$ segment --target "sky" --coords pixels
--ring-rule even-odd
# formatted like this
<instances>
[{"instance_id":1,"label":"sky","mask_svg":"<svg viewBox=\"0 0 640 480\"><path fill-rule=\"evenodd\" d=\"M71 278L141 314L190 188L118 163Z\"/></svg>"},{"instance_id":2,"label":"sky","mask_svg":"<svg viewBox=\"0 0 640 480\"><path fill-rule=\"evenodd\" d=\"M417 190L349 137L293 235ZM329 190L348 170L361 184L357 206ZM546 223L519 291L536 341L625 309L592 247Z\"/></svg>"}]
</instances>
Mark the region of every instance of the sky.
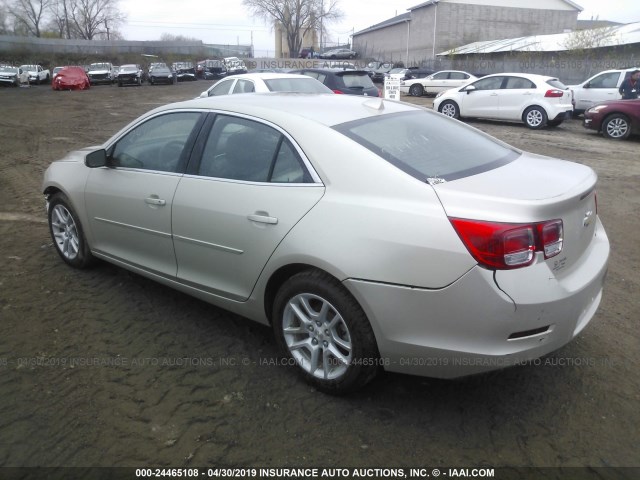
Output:
<instances>
[{"instance_id":1,"label":"sky","mask_svg":"<svg viewBox=\"0 0 640 480\"><path fill-rule=\"evenodd\" d=\"M166 33L200 39L205 43L254 45L255 56L272 57L275 52L273 29L261 19L253 18L242 4L242 0L218 0L206 3L201 0L121 0L120 8L127 16L127 23L119 29L127 40L159 40L162 34ZM328 41L338 44L350 43L350 34L405 12L407 8L420 4L422 0L339 0L339 6L344 15L340 21L331 23L328 27L329 33ZM615 21L622 23L640 22L640 2L636 0L572 0L585 9L577 18L587 20L593 18Z\"/></svg>"}]
</instances>

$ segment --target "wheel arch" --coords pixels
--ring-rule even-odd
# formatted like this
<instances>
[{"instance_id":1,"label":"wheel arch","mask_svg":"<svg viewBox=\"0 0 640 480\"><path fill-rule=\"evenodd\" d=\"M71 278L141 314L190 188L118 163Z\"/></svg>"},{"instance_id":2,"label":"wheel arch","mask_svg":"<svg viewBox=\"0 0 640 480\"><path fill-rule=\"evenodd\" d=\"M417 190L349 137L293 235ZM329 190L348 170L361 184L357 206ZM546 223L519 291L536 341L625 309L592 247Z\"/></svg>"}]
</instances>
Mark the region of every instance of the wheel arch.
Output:
<instances>
[{"instance_id":1,"label":"wheel arch","mask_svg":"<svg viewBox=\"0 0 640 480\"><path fill-rule=\"evenodd\" d=\"M330 273L323 269L313 265L305 263L292 263L280 267L272 273L267 282L264 290L263 301L263 305L265 316L271 325L273 320L272 315L275 298L279 289L288 279L295 275L304 271L318 271L330 276L340 283L340 280Z\"/></svg>"},{"instance_id":2,"label":"wheel arch","mask_svg":"<svg viewBox=\"0 0 640 480\"><path fill-rule=\"evenodd\" d=\"M535 104L528 105L524 107L521 111L521 113L520 117L522 121L524 121L524 117L526 112L532 108L537 108L543 111L547 117L548 120L549 118L549 113L545 107L539 104L535 103Z\"/></svg>"}]
</instances>

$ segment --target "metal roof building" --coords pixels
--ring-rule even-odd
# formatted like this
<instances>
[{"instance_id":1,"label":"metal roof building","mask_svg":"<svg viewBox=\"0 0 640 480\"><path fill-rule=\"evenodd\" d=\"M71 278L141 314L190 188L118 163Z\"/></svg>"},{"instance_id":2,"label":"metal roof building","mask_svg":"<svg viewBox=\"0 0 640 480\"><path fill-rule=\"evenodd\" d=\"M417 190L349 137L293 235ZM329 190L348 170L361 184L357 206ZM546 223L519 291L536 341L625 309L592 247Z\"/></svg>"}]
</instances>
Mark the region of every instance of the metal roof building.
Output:
<instances>
[{"instance_id":1,"label":"metal roof building","mask_svg":"<svg viewBox=\"0 0 640 480\"><path fill-rule=\"evenodd\" d=\"M588 30L579 30L567 33L540 35L495 40L474 42L436 54L440 56L447 56L509 52L557 52L580 49L591 48L613 47L640 43L640 22L618 26L604 27Z\"/></svg>"}]
</instances>

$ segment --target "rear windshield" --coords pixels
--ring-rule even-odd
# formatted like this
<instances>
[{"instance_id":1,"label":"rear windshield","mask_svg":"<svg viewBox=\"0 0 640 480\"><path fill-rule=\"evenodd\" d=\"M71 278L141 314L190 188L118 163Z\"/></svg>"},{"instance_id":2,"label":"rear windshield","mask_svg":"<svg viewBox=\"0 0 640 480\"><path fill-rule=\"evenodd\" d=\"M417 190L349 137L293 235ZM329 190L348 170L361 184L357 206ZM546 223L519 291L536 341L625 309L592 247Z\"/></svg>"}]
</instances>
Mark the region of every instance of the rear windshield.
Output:
<instances>
[{"instance_id":1,"label":"rear windshield","mask_svg":"<svg viewBox=\"0 0 640 480\"><path fill-rule=\"evenodd\" d=\"M551 79L546 81L547 84L555 88L565 90L569 88L560 81L556 79Z\"/></svg>"},{"instance_id":2,"label":"rear windshield","mask_svg":"<svg viewBox=\"0 0 640 480\"><path fill-rule=\"evenodd\" d=\"M265 83L270 91L275 92L289 92L312 93L333 93L330 89L315 79L300 75L300 78L290 78L266 79Z\"/></svg>"},{"instance_id":3,"label":"rear windshield","mask_svg":"<svg viewBox=\"0 0 640 480\"><path fill-rule=\"evenodd\" d=\"M407 112L371 117L341 124L333 128L357 142L402 170L420 180L435 183L454 180L487 171L509 163L519 156L519 152L508 147L464 124L436 113L421 110L413 112Z\"/></svg>"},{"instance_id":4,"label":"rear windshield","mask_svg":"<svg viewBox=\"0 0 640 480\"><path fill-rule=\"evenodd\" d=\"M346 72L341 74L337 74L343 79L344 85L348 88L367 88L376 87L369 76L366 72L362 72L354 73Z\"/></svg>"}]
</instances>

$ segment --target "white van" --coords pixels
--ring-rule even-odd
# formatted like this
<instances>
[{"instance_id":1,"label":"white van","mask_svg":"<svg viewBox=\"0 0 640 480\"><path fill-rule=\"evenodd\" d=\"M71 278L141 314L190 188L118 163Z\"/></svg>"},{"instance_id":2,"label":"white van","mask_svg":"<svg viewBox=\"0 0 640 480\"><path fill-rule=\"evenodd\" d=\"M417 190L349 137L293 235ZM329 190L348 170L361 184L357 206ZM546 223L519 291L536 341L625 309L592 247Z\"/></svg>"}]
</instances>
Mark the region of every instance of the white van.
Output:
<instances>
[{"instance_id":1,"label":"white van","mask_svg":"<svg viewBox=\"0 0 640 480\"><path fill-rule=\"evenodd\" d=\"M622 98L618 90L623 81L630 76L631 72L640 68L635 67L631 68L603 71L588 79L584 82L578 85L571 85L567 87L573 91L574 115L582 113L595 104L608 100L618 99Z\"/></svg>"}]
</instances>

